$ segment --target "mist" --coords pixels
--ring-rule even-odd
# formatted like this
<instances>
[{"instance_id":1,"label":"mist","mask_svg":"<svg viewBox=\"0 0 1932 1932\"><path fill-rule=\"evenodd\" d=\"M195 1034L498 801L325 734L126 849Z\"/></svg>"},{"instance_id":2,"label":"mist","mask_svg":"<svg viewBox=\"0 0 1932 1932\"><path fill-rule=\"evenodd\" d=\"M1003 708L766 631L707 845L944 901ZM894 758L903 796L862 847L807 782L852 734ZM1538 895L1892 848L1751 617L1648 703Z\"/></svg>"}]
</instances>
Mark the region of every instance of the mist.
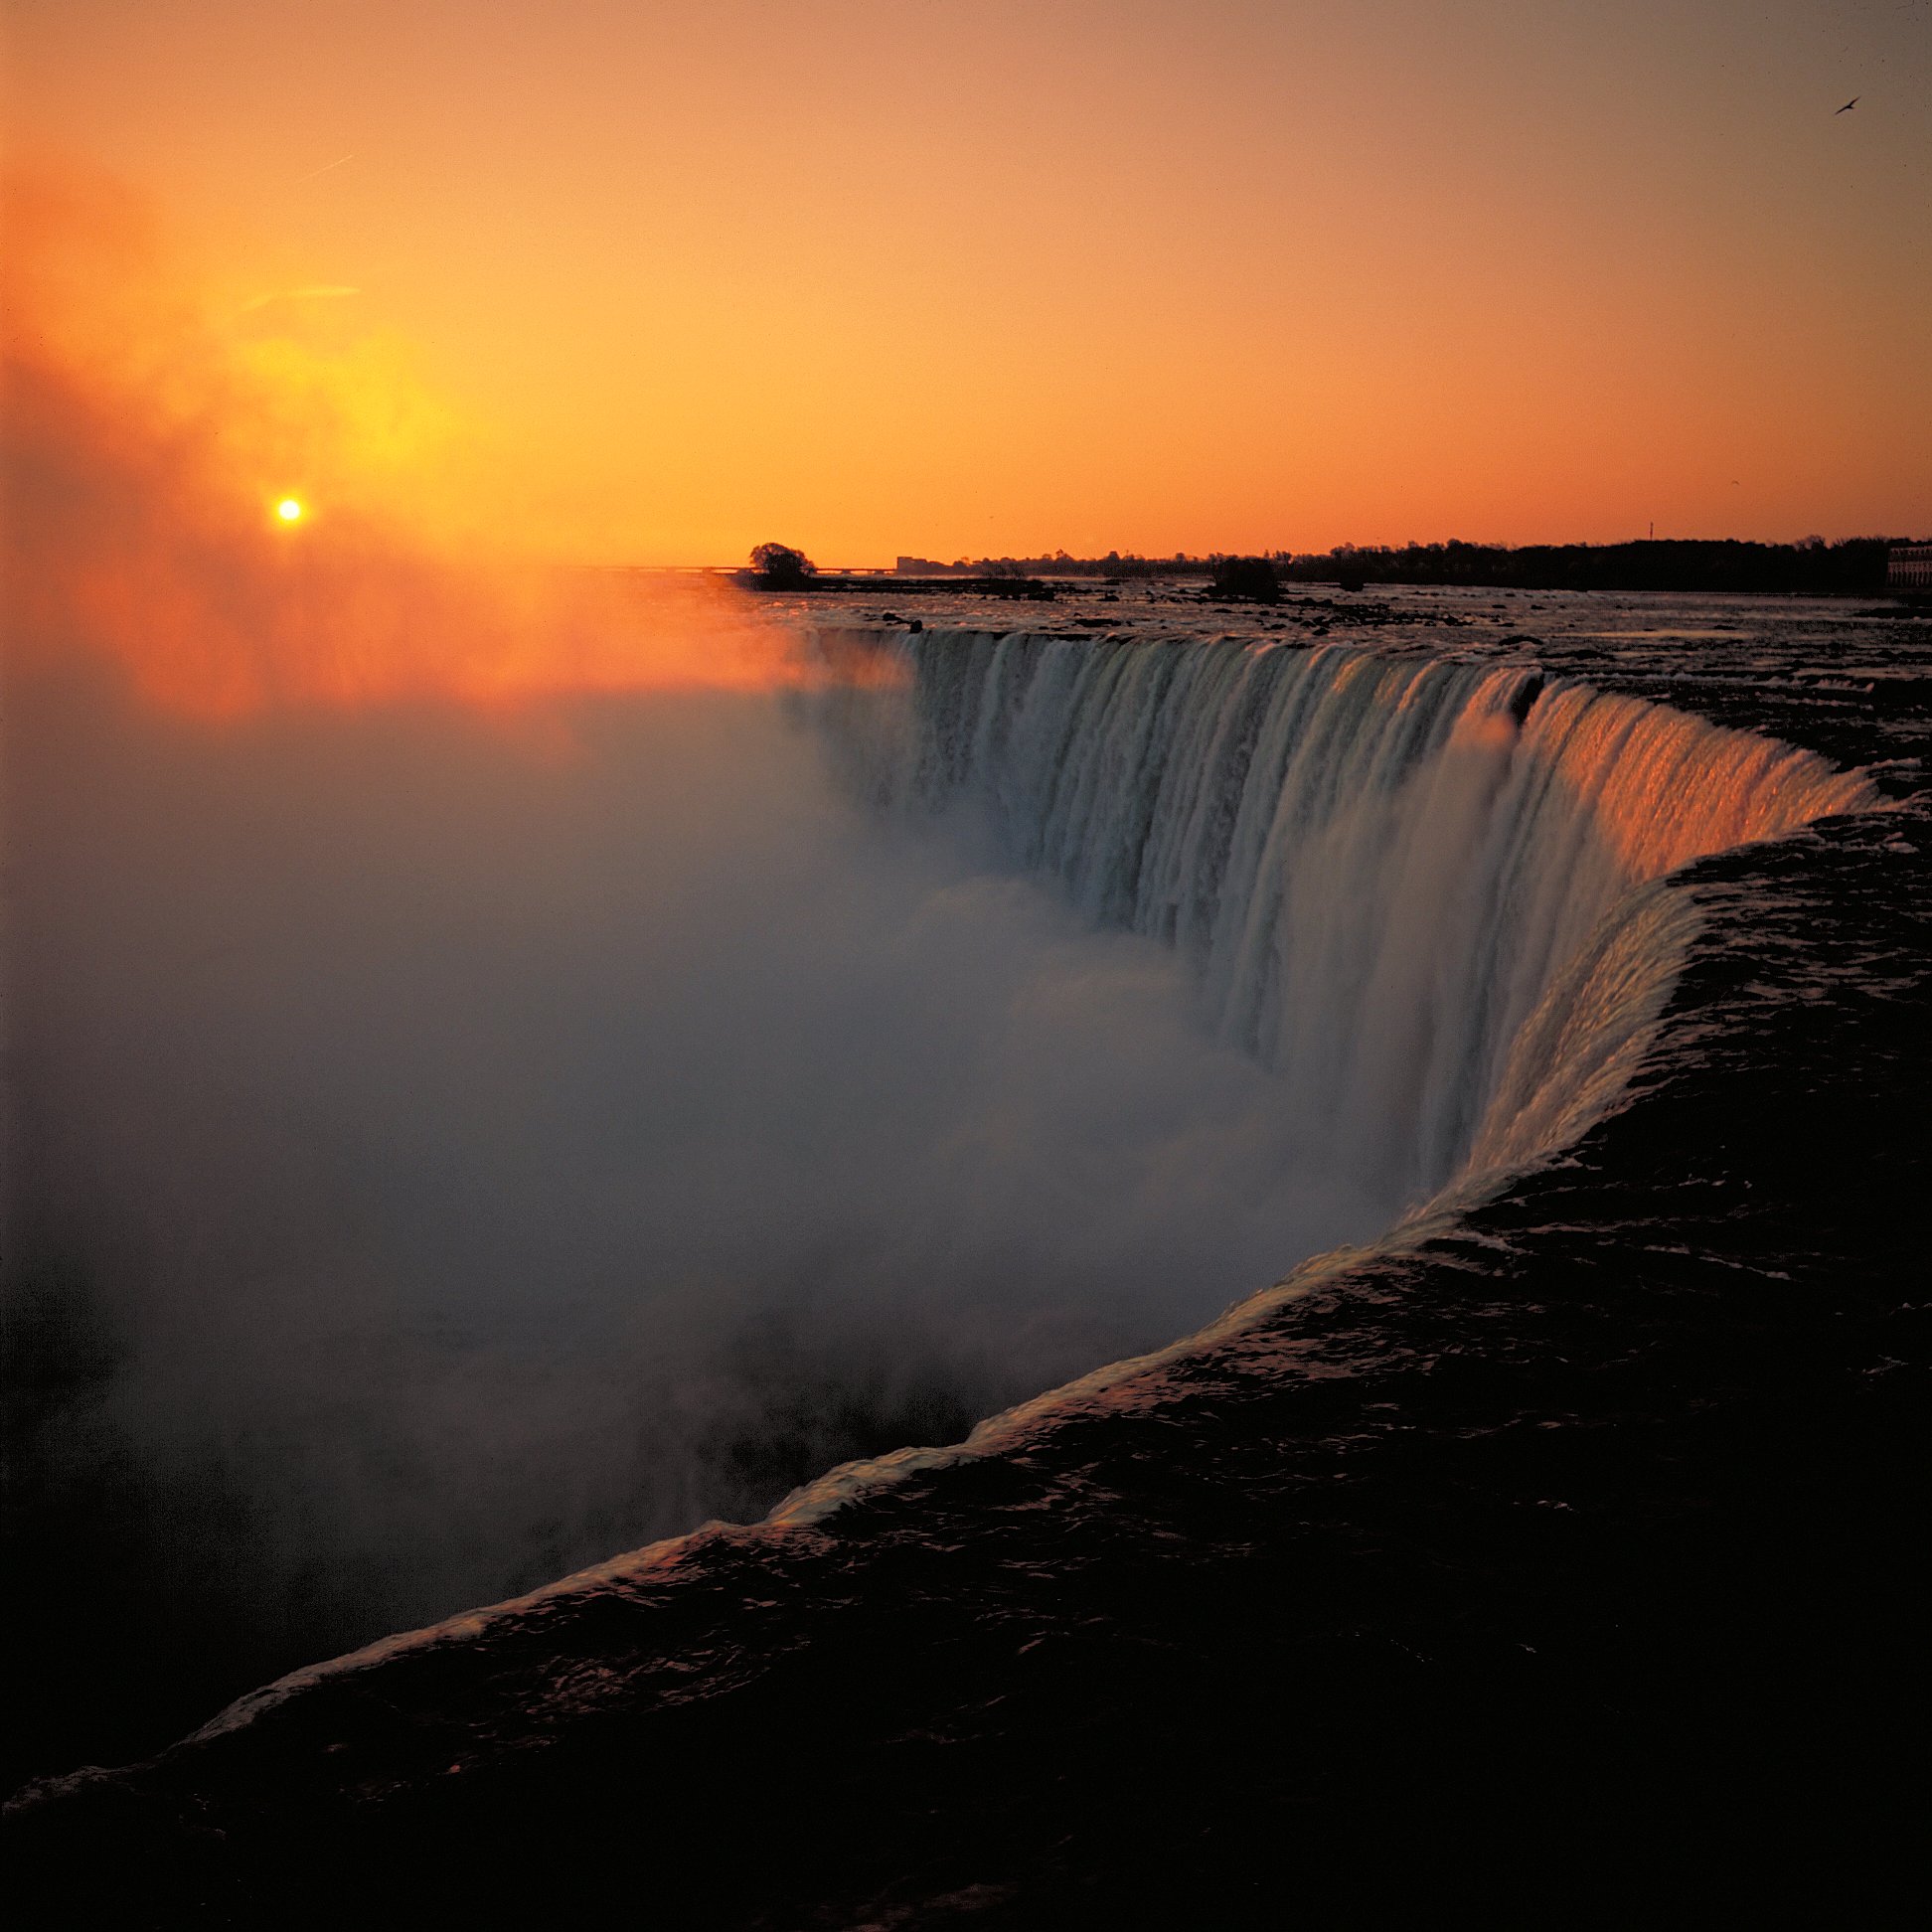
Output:
<instances>
[{"instance_id":1,"label":"mist","mask_svg":"<svg viewBox=\"0 0 1932 1932\"><path fill-rule=\"evenodd\" d=\"M1212 1037L1179 957L1148 939L1102 930L1010 869L973 811L885 813L865 795L812 697L830 678L886 731L907 696L727 595L511 565L493 549L432 544L352 491L356 449L310 383L292 403L218 336L141 294L110 247L121 338L78 338L25 279L7 375L6 992L7 1502L26 1770L149 1750L266 1675L538 1583L713 1517L748 1520L842 1459L963 1437L976 1419L1094 1366L1173 1338L1336 1239L1372 1233L1395 1208L1325 1172L1274 1077ZM288 475L341 482L294 528L272 514ZM43 230L92 244L115 224L67 212Z\"/></svg>"},{"instance_id":2,"label":"mist","mask_svg":"<svg viewBox=\"0 0 1932 1932\"><path fill-rule=\"evenodd\" d=\"M1322 1174L1270 1075L1206 1035L1177 957L1147 940L1092 931L1033 883L987 871L970 826L876 820L842 789L809 721L774 693L685 691L560 701L540 734L449 705L268 712L216 732L82 676L16 692L12 720L19 1292L92 1339L92 1379L61 1391L31 1452L43 1483L113 1517L148 1589L317 1653L515 1591L713 1516L747 1518L843 1457L961 1436L976 1418L1097 1364L1172 1338L1322 1244L1372 1232L1390 1209Z\"/></svg>"}]
</instances>

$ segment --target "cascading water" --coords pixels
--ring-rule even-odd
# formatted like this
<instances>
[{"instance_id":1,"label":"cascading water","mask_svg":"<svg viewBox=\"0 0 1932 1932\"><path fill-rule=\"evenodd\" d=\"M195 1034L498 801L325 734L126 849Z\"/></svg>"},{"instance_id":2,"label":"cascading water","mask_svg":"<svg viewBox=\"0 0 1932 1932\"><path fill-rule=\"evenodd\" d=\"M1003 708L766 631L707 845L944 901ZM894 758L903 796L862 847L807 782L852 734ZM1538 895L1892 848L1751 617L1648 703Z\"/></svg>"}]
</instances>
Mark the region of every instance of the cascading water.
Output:
<instances>
[{"instance_id":1,"label":"cascading water","mask_svg":"<svg viewBox=\"0 0 1932 1932\"><path fill-rule=\"evenodd\" d=\"M983 1422L965 1443L841 1465L755 1524L710 1526L265 1686L152 1763L41 1784L17 1811L49 1895L182 1901L183 1924L229 1898L333 1925L388 1891L399 1854L435 1908L555 1917L573 1874L694 1873L706 1924L880 1921L937 1924L1016 1900L1016 1923L1128 1923L1294 1908L1328 1852L1353 1908L1394 1843L1435 1893L1446 1852L1506 1821L1500 1873L1575 1817L1608 1821L1581 1868L1611 1870L1666 1825L1703 1834L1714 1791L1797 1793L1813 1831L1820 1786L1790 1747L1789 1711L1891 1707L1915 1647L1899 1526L1922 1520L1922 1410L1904 1319L1921 1243L1866 1210L1919 1193L1907 999L1924 994L1923 801L1771 848L1689 862L1882 802L1872 779L1778 741L1529 667L1277 642L827 629L816 636L833 675L798 695L843 773L875 804L985 841L990 862L1052 882L1090 920L1173 945L1192 967L1205 1027L1268 1066L1328 1168L1367 1168L1397 1225L1366 1247L1330 1249L1162 1350L1103 1368ZM746 1792L754 1792L765 1866L743 1853Z\"/></svg>"},{"instance_id":2,"label":"cascading water","mask_svg":"<svg viewBox=\"0 0 1932 1932\"><path fill-rule=\"evenodd\" d=\"M1004 862L1052 879L1090 919L1172 942L1194 963L1208 1024L1270 1067L1333 1159L1377 1197L1413 1205L1464 1173L1517 1165L1574 1136L1622 1090L1662 1007L1695 918L1691 899L1654 884L1693 858L1874 803L1869 784L1807 751L1533 671L1346 648L932 629L876 638L899 677L864 676L834 689L827 715L850 776L888 807L980 813ZM850 666L854 632L818 632L820 652Z\"/></svg>"}]
</instances>

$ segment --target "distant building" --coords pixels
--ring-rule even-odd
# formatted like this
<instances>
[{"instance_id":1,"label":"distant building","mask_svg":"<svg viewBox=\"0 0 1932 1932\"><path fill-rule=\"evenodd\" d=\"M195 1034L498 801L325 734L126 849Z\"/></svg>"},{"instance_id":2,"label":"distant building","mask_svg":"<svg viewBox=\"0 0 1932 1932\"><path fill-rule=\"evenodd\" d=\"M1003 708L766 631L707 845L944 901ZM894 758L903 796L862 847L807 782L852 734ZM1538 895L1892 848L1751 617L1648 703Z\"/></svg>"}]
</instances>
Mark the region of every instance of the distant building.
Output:
<instances>
[{"instance_id":1,"label":"distant building","mask_svg":"<svg viewBox=\"0 0 1932 1932\"><path fill-rule=\"evenodd\" d=\"M1890 588L1932 588L1932 545L1893 546L1889 551L1886 585Z\"/></svg>"}]
</instances>

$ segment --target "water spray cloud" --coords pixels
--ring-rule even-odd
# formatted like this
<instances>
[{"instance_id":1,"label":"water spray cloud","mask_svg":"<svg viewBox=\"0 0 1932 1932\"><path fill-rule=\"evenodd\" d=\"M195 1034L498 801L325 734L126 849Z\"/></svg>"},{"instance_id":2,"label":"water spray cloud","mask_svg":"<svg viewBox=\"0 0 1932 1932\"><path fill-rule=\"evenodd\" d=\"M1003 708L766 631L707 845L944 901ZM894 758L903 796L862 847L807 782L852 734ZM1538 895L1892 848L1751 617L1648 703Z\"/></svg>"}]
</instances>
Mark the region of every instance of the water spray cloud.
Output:
<instances>
[{"instance_id":1,"label":"water spray cloud","mask_svg":"<svg viewBox=\"0 0 1932 1932\"><path fill-rule=\"evenodd\" d=\"M440 495L431 429L445 413L378 338L321 345L289 326L227 331L173 282L145 213L106 184L45 172L12 177L6 191L20 244L9 259L7 303L18 320L4 372L9 407L6 470L11 580L10 654L23 667L88 663L109 669L148 702L213 722L283 706L444 701L508 709L584 691L768 687L810 676L788 637L707 583L556 569L516 560L514 542L437 536L424 509ZM273 487L274 477L309 479L304 491ZM327 517L310 519L310 498L328 503ZM275 541L300 525L300 545Z\"/></svg>"}]
</instances>

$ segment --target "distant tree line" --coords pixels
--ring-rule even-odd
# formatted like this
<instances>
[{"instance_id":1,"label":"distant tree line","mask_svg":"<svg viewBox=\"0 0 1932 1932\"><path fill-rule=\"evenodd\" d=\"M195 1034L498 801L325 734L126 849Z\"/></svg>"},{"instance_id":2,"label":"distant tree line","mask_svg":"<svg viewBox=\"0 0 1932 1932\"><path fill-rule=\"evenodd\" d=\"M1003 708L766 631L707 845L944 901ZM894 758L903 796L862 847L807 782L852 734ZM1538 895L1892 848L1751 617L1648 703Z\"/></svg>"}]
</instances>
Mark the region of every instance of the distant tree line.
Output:
<instances>
[{"instance_id":1,"label":"distant tree line","mask_svg":"<svg viewBox=\"0 0 1932 1932\"><path fill-rule=\"evenodd\" d=\"M1784 545L1731 540L1653 540L1611 545L1503 546L1453 542L1395 548L1343 546L1326 553L1271 552L1257 558L1218 553L1151 558L1132 553L1077 559L1063 550L1029 558L961 558L948 563L913 557L898 558L897 574L992 579L1025 577L1205 578L1218 594L1267 597L1262 572L1284 582L1497 586L1539 589L1760 592L1859 595L1884 591L1888 550L1895 544L1929 541L1923 538L1867 537L1830 543L1815 537Z\"/></svg>"},{"instance_id":2,"label":"distant tree line","mask_svg":"<svg viewBox=\"0 0 1932 1932\"><path fill-rule=\"evenodd\" d=\"M1505 547L1457 542L1389 548L1341 547L1330 553L1300 555L1278 566L1290 581L1473 585L1540 589L1869 594L1884 590L1889 548L1910 539L1871 537L1829 543L1814 537L1789 546L1730 540L1653 540L1621 544Z\"/></svg>"},{"instance_id":3,"label":"distant tree line","mask_svg":"<svg viewBox=\"0 0 1932 1932\"><path fill-rule=\"evenodd\" d=\"M1173 557L1147 558L1131 553L1110 552L1104 557L1080 559L1062 550L1030 558L960 558L948 563L903 555L897 560L896 574L916 576L955 575L989 580L1045 576L1114 578L1142 577L1210 576L1213 560L1177 553Z\"/></svg>"}]
</instances>

